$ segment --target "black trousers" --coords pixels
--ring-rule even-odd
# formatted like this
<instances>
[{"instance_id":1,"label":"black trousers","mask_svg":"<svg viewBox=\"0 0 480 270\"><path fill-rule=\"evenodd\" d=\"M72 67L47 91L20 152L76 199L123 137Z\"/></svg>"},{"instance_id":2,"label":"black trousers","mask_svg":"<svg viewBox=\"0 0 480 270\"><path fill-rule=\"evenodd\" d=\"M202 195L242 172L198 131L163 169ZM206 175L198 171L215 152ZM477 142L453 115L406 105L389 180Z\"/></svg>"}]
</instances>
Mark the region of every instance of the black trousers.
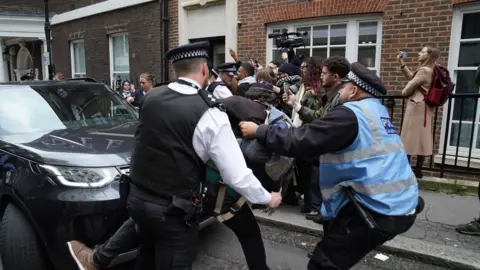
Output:
<instances>
[{"instance_id":1,"label":"black trousers","mask_svg":"<svg viewBox=\"0 0 480 270\"><path fill-rule=\"evenodd\" d=\"M223 223L233 231L239 240L247 262L249 269L254 270L265 270L269 269L266 262L266 254L259 226L248 204L244 204L232 219ZM135 221L131 218L124 223L110 239L96 250L93 257L95 263L102 269L106 269L116 256L122 253L130 251L138 246L139 241ZM137 260L137 269L154 269L155 252L153 243L145 237L140 250Z\"/></svg>"},{"instance_id":2,"label":"black trousers","mask_svg":"<svg viewBox=\"0 0 480 270\"><path fill-rule=\"evenodd\" d=\"M150 203L129 194L127 201L127 209L134 222L138 225L141 232L141 245L139 253L140 258L147 261L150 261L151 265L155 265L154 270L190 270L197 254L198 246L198 222L193 222L188 227L183 219L183 212L179 209L172 209L167 205L161 205ZM137 267L142 263L138 262Z\"/></svg>"},{"instance_id":3,"label":"black trousers","mask_svg":"<svg viewBox=\"0 0 480 270\"><path fill-rule=\"evenodd\" d=\"M301 192L304 196L304 206L308 208L309 210L312 206L312 202L311 197L312 193L310 192L311 188L311 181L312 167L313 165L311 161L306 161L300 159L296 161L297 171L298 172L297 183L300 194Z\"/></svg>"},{"instance_id":4,"label":"black trousers","mask_svg":"<svg viewBox=\"0 0 480 270\"><path fill-rule=\"evenodd\" d=\"M337 217L324 223L324 238L318 243L308 264L308 270L343 270L349 269L359 262L363 257L380 245L393 238L397 235L407 231L414 223L416 216L386 216L370 212L379 227L372 230L368 228L364 220L360 218L353 205L349 203L340 211Z\"/></svg>"}]
</instances>

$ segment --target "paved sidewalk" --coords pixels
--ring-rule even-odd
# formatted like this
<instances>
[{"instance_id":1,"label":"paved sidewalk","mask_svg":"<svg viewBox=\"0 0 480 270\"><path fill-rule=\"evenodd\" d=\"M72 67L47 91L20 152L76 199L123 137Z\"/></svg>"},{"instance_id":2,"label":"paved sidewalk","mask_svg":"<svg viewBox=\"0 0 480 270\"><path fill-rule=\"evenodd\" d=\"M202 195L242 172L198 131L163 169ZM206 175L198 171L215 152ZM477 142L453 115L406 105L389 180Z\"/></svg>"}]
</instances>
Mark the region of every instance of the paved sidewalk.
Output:
<instances>
[{"instance_id":1,"label":"paved sidewalk","mask_svg":"<svg viewBox=\"0 0 480 270\"><path fill-rule=\"evenodd\" d=\"M469 222L474 218L479 216L480 208L480 204L476 196L463 196L421 191L421 195L425 201L425 210L418 216L414 225L410 230L391 241L387 242L384 246L387 250L394 250L409 256L420 257L429 261L449 265L453 268L472 269L480 269L480 236L473 236L460 234L455 231L455 225ZM264 222L279 224L284 227L289 227L294 230L298 229L305 230L311 233L318 234L324 233L322 226L310 221L307 221L300 212L298 207L281 206L273 215L269 216L258 210L254 212L257 217Z\"/></svg>"}]
</instances>

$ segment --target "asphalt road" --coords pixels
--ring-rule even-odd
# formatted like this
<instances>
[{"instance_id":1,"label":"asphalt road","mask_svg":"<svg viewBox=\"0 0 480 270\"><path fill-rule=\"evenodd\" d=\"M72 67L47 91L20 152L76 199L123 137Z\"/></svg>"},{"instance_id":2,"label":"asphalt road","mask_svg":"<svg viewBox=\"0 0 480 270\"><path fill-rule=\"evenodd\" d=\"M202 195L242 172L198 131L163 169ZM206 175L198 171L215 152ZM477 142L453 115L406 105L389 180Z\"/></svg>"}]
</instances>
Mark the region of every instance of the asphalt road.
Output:
<instances>
[{"instance_id":1,"label":"asphalt road","mask_svg":"<svg viewBox=\"0 0 480 270\"><path fill-rule=\"evenodd\" d=\"M267 253L268 264L271 270L300 270L307 269L308 260L307 255L308 251L312 249L318 238L310 235L287 231L269 226L261 225L262 233ZM247 269L241 248L234 234L227 228L220 224L215 224L201 231L200 236L202 245L193 268L195 270L240 270ZM382 261L373 257L379 253L375 251L368 255L365 259L352 269L359 270L394 270L398 269L421 270L427 269L432 270L444 270L448 268L439 267L421 263L417 261L382 253L388 257L387 261ZM118 267L114 270L121 270L132 269L130 265L122 267Z\"/></svg>"}]
</instances>

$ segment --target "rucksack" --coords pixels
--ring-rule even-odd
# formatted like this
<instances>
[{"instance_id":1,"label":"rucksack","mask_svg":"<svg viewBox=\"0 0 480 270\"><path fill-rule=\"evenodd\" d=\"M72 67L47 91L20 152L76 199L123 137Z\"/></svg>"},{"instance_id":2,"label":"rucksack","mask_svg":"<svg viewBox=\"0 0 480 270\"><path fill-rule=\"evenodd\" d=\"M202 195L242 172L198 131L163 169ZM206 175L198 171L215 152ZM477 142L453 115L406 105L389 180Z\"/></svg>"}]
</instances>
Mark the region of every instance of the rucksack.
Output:
<instances>
[{"instance_id":1,"label":"rucksack","mask_svg":"<svg viewBox=\"0 0 480 270\"><path fill-rule=\"evenodd\" d=\"M433 70L433 78L430 91L427 93L423 93L425 97L425 103L432 107L436 107L443 106L447 102L449 97L452 93L455 85L452 81L449 75L449 71L444 67L437 64Z\"/></svg>"}]
</instances>

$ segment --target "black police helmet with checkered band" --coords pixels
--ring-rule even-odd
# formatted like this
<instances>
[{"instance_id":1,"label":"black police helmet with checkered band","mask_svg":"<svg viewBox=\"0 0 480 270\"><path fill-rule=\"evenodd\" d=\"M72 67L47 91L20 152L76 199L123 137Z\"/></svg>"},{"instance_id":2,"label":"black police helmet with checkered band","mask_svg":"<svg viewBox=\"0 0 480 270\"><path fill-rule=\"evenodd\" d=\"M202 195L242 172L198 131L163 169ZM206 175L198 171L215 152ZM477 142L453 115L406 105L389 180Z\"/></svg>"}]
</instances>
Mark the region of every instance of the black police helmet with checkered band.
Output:
<instances>
[{"instance_id":1,"label":"black police helmet with checkered band","mask_svg":"<svg viewBox=\"0 0 480 270\"><path fill-rule=\"evenodd\" d=\"M174 63L177 61L186 59L197 58L204 58L209 59L208 52L211 44L207 41L203 41L201 42L197 42L180 46L172 49L167 52L165 56Z\"/></svg>"},{"instance_id":2,"label":"black police helmet with checkered band","mask_svg":"<svg viewBox=\"0 0 480 270\"><path fill-rule=\"evenodd\" d=\"M341 79L342 82L351 82L364 90L374 96L378 97L387 94L387 90L382 80L377 76L375 71L369 69L360 63L356 62L351 64L350 72L348 74L346 78Z\"/></svg>"}]
</instances>

